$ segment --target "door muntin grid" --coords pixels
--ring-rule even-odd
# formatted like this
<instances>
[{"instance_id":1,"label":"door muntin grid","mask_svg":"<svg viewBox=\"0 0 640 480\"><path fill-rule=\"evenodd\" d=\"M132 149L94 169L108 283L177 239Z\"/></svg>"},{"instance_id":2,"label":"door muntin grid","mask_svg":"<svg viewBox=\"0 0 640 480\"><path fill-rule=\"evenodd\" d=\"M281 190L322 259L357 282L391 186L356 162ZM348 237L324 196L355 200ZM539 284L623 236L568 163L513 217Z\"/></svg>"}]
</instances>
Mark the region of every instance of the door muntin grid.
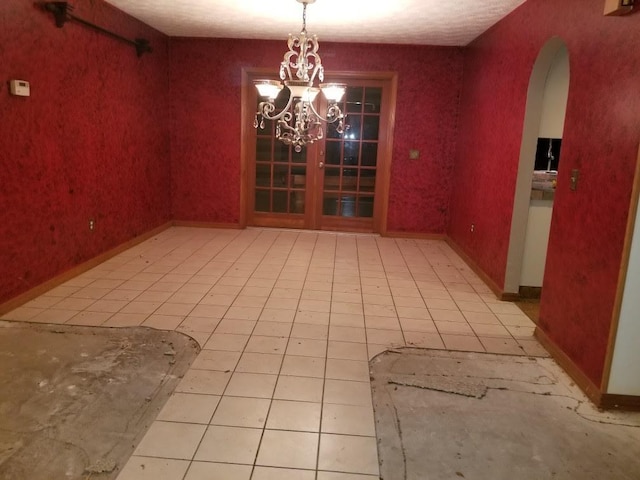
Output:
<instances>
[{"instance_id":1,"label":"door muntin grid","mask_svg":"<svg viewBox=\"0 0 640 480\"><path fill-rule=\"evenodd\" d=\"M382 87L348 87L342 107L347 113L346 128L344 134L340 135L332 124L328 128L325 149L324 185L323 190L322 213L327 216L371 218L374 213L374 196L376 179L382 91Z\"/></svg>"}]
</instances>

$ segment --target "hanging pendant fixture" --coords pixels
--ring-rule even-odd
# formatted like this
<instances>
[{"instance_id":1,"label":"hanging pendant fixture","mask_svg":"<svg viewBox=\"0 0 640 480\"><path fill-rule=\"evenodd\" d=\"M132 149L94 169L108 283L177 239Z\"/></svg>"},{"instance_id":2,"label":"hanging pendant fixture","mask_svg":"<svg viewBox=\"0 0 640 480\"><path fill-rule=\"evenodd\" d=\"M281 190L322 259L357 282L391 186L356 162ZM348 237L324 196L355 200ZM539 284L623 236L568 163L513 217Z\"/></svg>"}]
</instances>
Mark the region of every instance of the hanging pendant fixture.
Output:
<instances>
[{"instance_id":1,"label":"hanging pendant fixture","mask_svg":"<svg viewBox=\"0 0 640 480\"><path fill-rule=\"evenodd\" d=\"M282 81L266 80L256 80L255 83L259 96L267 99L259 103L254 122L254 127L264 129L266 120L277 121L275 132L276 138L288 145L293 145L296 151L300 152L304 146L318 140L322 139L324 135L322 123L337 123L336 130L339 134L343 133L345 116L338 105L346 92L346 85L338 83L319 83L318 87L314 86L316 79L320 82L324 82L324 70L318 50L319 46L316 35L308 34L306 28L306 6L315 2L315 0L296 0L303 5L303 25L299 35L289 34L287 51L280 66L279 76ZM316 109L313 102L321 91L328 103L326 113L323 117ZM283 87L289 90L289 96L286 106L278 113L275 102Z\"/></svg>"}]
</instances>

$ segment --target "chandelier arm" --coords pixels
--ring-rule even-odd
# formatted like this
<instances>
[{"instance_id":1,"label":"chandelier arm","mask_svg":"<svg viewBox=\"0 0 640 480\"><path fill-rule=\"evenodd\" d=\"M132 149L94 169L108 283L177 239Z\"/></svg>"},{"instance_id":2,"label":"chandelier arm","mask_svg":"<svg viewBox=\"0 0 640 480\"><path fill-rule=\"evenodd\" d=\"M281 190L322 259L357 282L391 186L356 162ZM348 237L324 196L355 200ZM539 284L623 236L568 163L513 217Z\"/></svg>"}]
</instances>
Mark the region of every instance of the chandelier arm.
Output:
<instances>
[{"instance_id":1,"label":"chandelier arm","mask_svg":"<svg viewBox=\"0 0 640 480\"><path fill-rule=\"evenodd\" d=\"M288 139L297 137L299 132L293 127L292 127L285 122L283 121L279 121L279 126L281 129L280 137L282 138L286 138ZM281 131L284 130L284 133Z\"/></svg>"},{"instance_id":2,"label":"chandelier arm","mask_svg":"<svg viewBox=\"0 0 640 480\"><path fill-rule=\"evenodd\" d=\"M258 110L258 114L262 115L262 117L268 120L280 120L289 110L292 104L294 99L293 95L290 94L290 96L286 106L278 113L275 115L270 115L270 111L275 113L275 105L271 102L266 101L259 104ZM271 106L271 108L268 107Z\"/></svg>"},{"instance_id":3,"label":"chandelier arm","mask_svg":"<svg viewBox=\"0 0 640 480\"><path fill-rule=\"evenodd\" d=\"M316 110L313 104L313 102L309 102L310 108L317 118L325 123L331 124L339 120L344 120L345 116L337 104L333 104L328 107L327 113L334 113L333 119L323 118ZM337 110L337 115L336 113Z\"/></svg>"},{"instance_id":4,"label":"chandelier arm","mask_svg":"<svg viewBox=\"0 0 640 480\"><path fill-rule=\"evenodd\" d=\"M297 68L297 65L290 59L294 56L299 55L294 49L296 46L297 37L290 34L288 40L288 46L289 50L285 53L280 69L280 76L281 80L285 80L287 77L290 81L293 78L291 70L291 67Z\"/></svg>"}]
</instances>

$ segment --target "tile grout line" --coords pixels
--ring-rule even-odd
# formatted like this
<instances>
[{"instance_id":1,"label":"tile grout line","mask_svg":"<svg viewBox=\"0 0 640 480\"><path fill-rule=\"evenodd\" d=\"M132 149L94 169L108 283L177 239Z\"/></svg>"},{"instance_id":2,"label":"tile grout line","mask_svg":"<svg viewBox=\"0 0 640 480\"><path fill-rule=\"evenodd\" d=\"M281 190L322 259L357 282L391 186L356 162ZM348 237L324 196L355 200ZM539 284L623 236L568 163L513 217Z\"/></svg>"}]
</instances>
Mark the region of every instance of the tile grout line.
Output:
<instances>
[{"instance_id":1,"label":"tile grout line","mask_svg":"<svg viewBox=\"0 0 640 480\"><path fill-rule=\"evenodd\" d=\"M217 404L212 413L208 423L205 427L204 432L192 454L190 461L189 459L189 464L185 473L183 477L183 480L188 475L195 460L196 455L201 446L206 434L210 427L214 417L220 406L225 395L225 393L233 376L244 351L251 337L251 334L250 334L243 348L242 352L240 352L240 356L234 366L233 371L230 376L226 383L224 388L219 396L219 399ZM246 253L260 236L260 234L258 234L252 242L245 248L242 251L236 258L236 259L225 271L225 273L229 271L238 261L242 256ZM226 314L233 304L233 301L227 308L222 316L221 321L225 319L224 318ZM277 235L271 244L271 246L265 253L262 258L264 260L265 256L268 251L273 245L274 244L276 239L277 239ZM210 336L214 334L219 325L219 323L214 329L211 334ZM258 265L253 269L253 273L258 268L259 264L258 262ZM234 299L238 299L239 293L237 293L234 298ZM255 326L254 324L254 329L257 324L257 320ZM220 278L224 277L224 274L220 277ZM223 248L221 251L225 250ZM218 254L220 253L219 251ZM201 268L200 271L202 270ZM219 278L218 281L220 280ZM246 286L246 281L245 284ZM198 355L199 356L200 352ZM256 453L257 455L257 450ZM255 465L255 460L254 463Z\"/></svg>"}]
</instances>

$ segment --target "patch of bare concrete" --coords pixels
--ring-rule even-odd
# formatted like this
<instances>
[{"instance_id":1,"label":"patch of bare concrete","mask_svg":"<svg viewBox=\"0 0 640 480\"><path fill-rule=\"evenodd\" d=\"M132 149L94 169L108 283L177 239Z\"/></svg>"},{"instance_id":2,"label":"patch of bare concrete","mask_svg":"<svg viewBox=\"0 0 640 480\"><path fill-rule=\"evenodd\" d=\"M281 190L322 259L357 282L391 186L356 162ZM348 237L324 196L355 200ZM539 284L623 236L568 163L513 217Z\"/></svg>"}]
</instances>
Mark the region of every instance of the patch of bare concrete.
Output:
<instances>
[{"instance_id":1,"label":"patch of bare concrete","mask_svg":"<svg viewBox=\"0 0 640 480\"><path fill-rule=\"evenodd\" d=\"M105 328L61 326L0 322L0 478L8 480L95 479L114 479L196 356L199 348L195 341L182 334L145 328Z\"/></svg>"},{"instance_id":2,"label":"patch of bare concrete","mask_svg":"<svg viewBox=\"0 0 640 480\"><path fill-rule=\"evenodd\" d=\"M599 480L603 479L636 480L640 477L640 413L602 412L595 409L552 359L489 354L416 349L403 349L384 353L374 358L371 363L373 397L381 467L381 478L385 480L446 480L464 478L478 480Z\"/></svg>"}]
</instances>

